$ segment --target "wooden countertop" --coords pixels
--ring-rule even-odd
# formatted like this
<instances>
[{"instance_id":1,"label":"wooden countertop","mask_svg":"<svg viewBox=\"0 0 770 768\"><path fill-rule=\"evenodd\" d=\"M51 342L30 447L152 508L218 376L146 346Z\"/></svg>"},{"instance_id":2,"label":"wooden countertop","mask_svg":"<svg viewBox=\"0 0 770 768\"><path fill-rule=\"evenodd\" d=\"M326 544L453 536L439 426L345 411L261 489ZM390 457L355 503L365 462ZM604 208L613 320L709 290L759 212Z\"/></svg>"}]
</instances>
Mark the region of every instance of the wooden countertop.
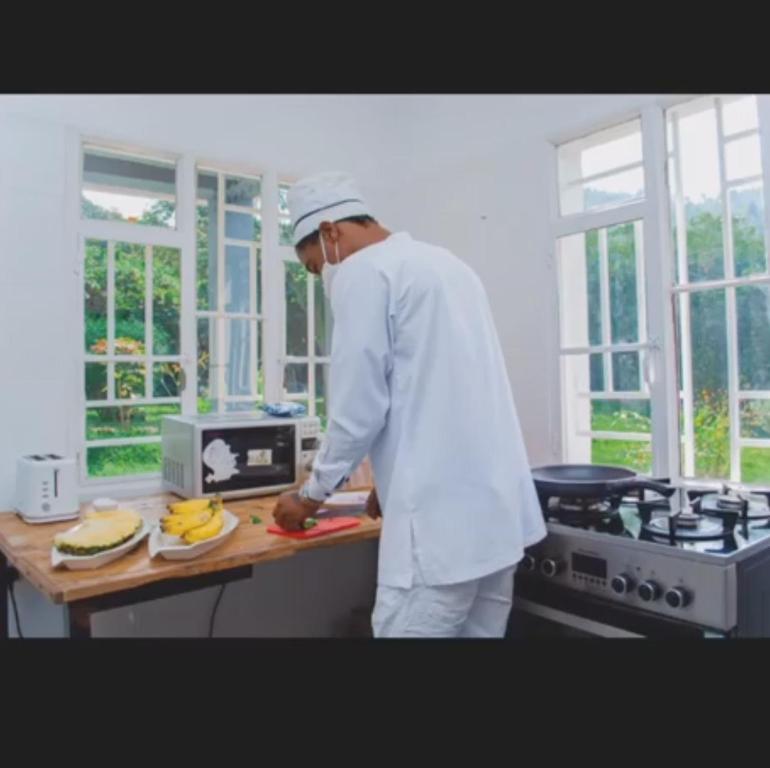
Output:
<instances>
[{"instance_id":1,"label":"wooden countertop","mask_svg":"<svg viewBox=\"0 0 770 768\"><path fill-rule=\"evenodd\" d=\"M190 561L169 561L159 557L150 560L146 538L135 550L113 562L94 570L70 571L63 568L54 569L51 564L51 548L54 535L75 525L75 520L59 523L27 524L13 512L0 512L0 549L24 577L56 603L65 603L135 588L154 582L216 572L291 556L306 549L331 546L379 537L380 523L362 514L360 526L313 539L299 540L267 533L267 526L273 523L272 512L277 496L265 496L241 500L225 500L225 507L240 518L241 524L225 542L210 552ZM119 500L121 504L130 505L152 523L165 513L166 503L180 500L170 492L158 495ZM261 524L251 523L251 515L259 516Z\"/></svg>"}]
</instances>

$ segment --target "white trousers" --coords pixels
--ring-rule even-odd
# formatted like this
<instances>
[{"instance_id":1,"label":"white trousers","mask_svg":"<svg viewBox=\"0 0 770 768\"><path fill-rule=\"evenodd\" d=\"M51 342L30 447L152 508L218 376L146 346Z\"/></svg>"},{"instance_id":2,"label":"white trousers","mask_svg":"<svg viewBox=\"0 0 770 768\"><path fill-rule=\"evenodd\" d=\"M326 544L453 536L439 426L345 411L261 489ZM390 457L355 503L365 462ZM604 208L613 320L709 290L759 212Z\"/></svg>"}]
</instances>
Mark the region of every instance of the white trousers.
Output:
<instances>
[{"instance_id":1,"label":"white trousers","mask_svg":"<svg viewBox=\"0 0 770 768\"><path fill-rule=\"evenodd\" d=\"M372 619L373 632L376 638L502 638L505 633L513 599L514 566L475 580L445 586L425 586L415 562L415 579L412 587L408 589L378 585Z\"/></svg>"}]
</instances>

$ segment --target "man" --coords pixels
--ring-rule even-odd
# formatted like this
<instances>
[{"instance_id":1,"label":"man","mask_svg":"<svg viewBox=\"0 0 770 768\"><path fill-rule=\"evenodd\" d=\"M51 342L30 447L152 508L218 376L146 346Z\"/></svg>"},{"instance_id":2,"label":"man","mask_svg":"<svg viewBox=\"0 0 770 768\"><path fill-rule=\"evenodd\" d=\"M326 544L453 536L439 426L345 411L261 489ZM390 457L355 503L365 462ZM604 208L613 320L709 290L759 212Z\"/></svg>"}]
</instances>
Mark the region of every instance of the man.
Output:
<instances>
[{"instance_id":1,"label":"man","mask_svg":"<svg viewBox=\"0 0 770 768\"><path fill-rule=\"evenodd\" d=\"M325 441L316 459L310 479L298 493L282 494L274 512L275 521L287 530L297 530L369 454L376 484L366 509L372 517L382 516L376 601L372 620L375 637L503 637L512 603L513 572L525 549L547 533L530 472L501 349L485 292L476 273L447 250L413 240L407 233L391 233L376 222L350 176L329 172L302 180L290 188L288 200L297 257L313 275L320 275L331 304L334 323L331 352L329 421Z\"/></svg>"}]
</instances>

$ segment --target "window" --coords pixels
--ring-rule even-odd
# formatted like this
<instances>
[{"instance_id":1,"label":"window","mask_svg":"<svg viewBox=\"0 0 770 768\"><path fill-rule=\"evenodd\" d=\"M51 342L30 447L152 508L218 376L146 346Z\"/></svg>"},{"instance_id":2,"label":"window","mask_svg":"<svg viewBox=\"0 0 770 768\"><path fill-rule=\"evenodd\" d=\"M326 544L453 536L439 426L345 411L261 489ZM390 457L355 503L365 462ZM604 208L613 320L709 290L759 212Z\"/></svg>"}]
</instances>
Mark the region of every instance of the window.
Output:
<instances>
[{"instance_id":1,"label":"window","mask_svg":"<svg viewBox=\"0 0 770 768\"><path fill-rule=\"evenodd\" d=\"M646 332L641 222L637 220L611 227L590 230L561 238L558 243L558 264L565 419L565 439L569 460L578 463L596 463L626 466L644 472L651 472L651 423L650 396L644 373Z\"/></svg>"},{"instance_id":2,"label":"window","mask_svg":"<svg viewBox=\"0 0 770 768\"><path fill-rule=\"evenodd\" d=\"M675 286L682 439L682 472L686 477L721 478L750 483L770 482L770 280L766 255L764 193L756 96L752 96L704 97L667 110L667 156L676 274Z\"/></svg>"},{"instance_id":3,"label":"window","mask_svg":"<svg viewBox=\"0 0 770 768\"><path fill-rule=\"evenodd\" d=\"M285 325L285 347L283 393L284 399L302 402L310 415L321 417L322 427L326 427L329 366L330 361L332 328L331 311L320 279L310 274L297 259L293 249L283 248ZM283 197L280 205L286 205Z\"/></svg>"},{"instance_id":4,"label":"window","mask_svg":"<svg viewBox=\"0 0 770 768\"><path fill-rule=\"evenodd\" d=\"M157 471L161 461L160 428L162 416L180 412L181 367L180 362L180 253L178 249L120 242L87 239L85 243L84 275L85 287L85 419L87 476L94 478Z\"/></svg>"},{"instance_id":5,"label":"window","mask_svg":"<svg viewBox=\"0 0 770 768\"><path fill-rule=\"evenodd\" d=\"M83 149L81 206L83 219L115 220L154 226L174 228L176 205L176 167L173 161L130 155L93 146L86 145Z\"/></svg>"},{"instance_id":6,"label":"window","mask_svg":"<svg viewBox=\"0 0 770 768\"><path fill-rule=\"evenodd\" d=\"M649 108L641 118L559 146L555 151L558 180L558 213L554 223L559 291L563 453L565 461L613 464L676 478L770 484L770 276L767 258L768 215L765 209L761 135L756 96L706 97L683 102L669 109Z\"/></svg>"},{"instance_id":7,"label":"window","mask_svg":"<svg viewBox=\"0 0 770 768\"><path fill-rule=\"evenodd\" d=\"M641 123L638 119L559 146L558 152L558 164L560 187L560 213L566 215L598 210L644 199L644 175L642 163Z\"/></svg>"},{"instance_id":8,"label":"window","mask_svg":"<svg viewBox=\"0 0 770 768\"><path fill-rule=\"evenodd\" d=\"M159 477L162 465L161 428L163 417L172 414L255 412L263 401L285 398L304 402L309 413L326 421L332 319L320 282L298 263L292 244L287 182L280 181L274 172L219 167L186 154L176 157L122 147L102 146L91 140L80 144L79 233L83 290L83 386L77 425L81 436L81 481L88 483L131 483Z\"/></svg>"},{"instance_id":9,"label":"window","mask_svg":"<svg viewBox=\"0 0 770 768\"><path fill-rule=\"evenodd\" d=\"M262 328L261 209L261 178L234 176L213 170L199 169L197 176L196 201L197 377L198 412L252 411L264 397L264 369L260 362L260 344Z\"/></svg>"}]
</instances>

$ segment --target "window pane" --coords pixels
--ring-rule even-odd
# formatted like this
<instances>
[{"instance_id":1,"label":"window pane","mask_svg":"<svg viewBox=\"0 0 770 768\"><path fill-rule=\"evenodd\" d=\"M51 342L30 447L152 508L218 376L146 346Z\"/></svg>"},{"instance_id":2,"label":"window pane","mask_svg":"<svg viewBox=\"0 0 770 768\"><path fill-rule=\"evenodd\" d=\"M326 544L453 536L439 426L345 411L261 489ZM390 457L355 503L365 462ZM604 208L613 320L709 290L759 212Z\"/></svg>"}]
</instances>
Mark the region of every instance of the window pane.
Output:
<instances>
[{"instance_id":1,"label":"window pane","mask_svg":"<svg viewBox=\"0 0 770 768\"><path fill-rule=\"evenodd\" d=\"M85 350L92 354L106 354L107 350L107 270L108 246L106 242L91 240L86 240L86 247L84 273Z\"/></svg>"},{"instance_id":2,"label":"window pane","mask_svg":"<svg viewBox=\"0 0 770 768\"><path fill-rule=\"evenodd\" d=\"M247 247L227 245L225 249L225 312L248 313L250 309L250 249Z\"/></svg>"},{"instance_id":3,"label":"window pane","mask_svg":"<svg viewBox=\"0 0 770 768\"><path fill-rule=\"evenodd\" d=\"M228 238L246 241L259 240L261 232L261 220L259 216L240 212L230 211L225 211L225 236Z\"/></svg>"},{"instance_id":4,"label":"window pane","mask_svg":"<svg viewBox=\"0 0 770 768\"><path fill-rule=\"evenodd\" d=\"M565 457L569 463L597 463L619 465L646 472L651 471L651 442L645 441L593 437L592 432L638 433L651 434L651 417L650 402L646 399L624 400L599 400L590 398L588 387L590 373L595 359L601 371L602 355L593 355L589 361L589 355L564 355L562 361L563 389L564 393Z\"/></svg>"},{"instance_id":5,"label":"window pane","mask_svg":"<svg viewBox=\"0 0 770 768\"><path fill-rule=\"evenodd\" d=\"M698 281L723 278L724 274L721 189L716 114L713 99L709 98L668 110L667 117L671 130L672 144L669 148L673 154L671 180L675 180L677 168L681 178L681 189L672 185L672 191L682 205L674 205L672 217L676 229L686 233L683 245L687 253L679 253L679 244L676 238L677 258L687 263L688 275L681 274L684 270L678 268L678 280L683 281Z\"/></svg>"},{"instance_id":6,"label":"window pane","mask_svg":"<svg viewBox=\"0 0 770 768\"><path fill-rule=\"evenodd\" d=\"M176 167L174 162L126 155L92 147L83 147L82 215L88 219L111 219L143 224L175 228L176 188Z\"/></svg>"},{"instance_id":7,"label":"window pane","mask_svg":"<svg viewBox=\"0 0 770 768\"><path fill-rule=\"evenodd\" d=\"M86 412L86 439L91 440L102 440L129 437L136 437L160 435L161 431L161 423L164 416L180 413L180 406L176 404L159 404L159 405L88 408Z\"/></svg>"},{"instance_id":8,"label":"window pane","mask_svg":"<svg viewBox=\"0 0 770 768\"><path fill-rule=\"evenodd\" d=\"M637 287L636 273L637 267L637 258L635 242L635 224L630 223L607 229L608 267L610 285L611 335L611 343L634 342L639 341Z\"/></svg>"},{"instance_id":9,"label":"window pane","mask_svg":"<svg viewBox=\"0 0 770 768\"><path fill-rule=\"evenodd\" d=\"M197 269L196 283L197 287L197 308L203 310L217 310L217 280L218 216L218 179L216 174L200 172L197 177L196 231Z\"/></svg>"},{"instance_id":10,"label":"window pane","mask_svg":"<svg viewBox=\"0 0 770 768\"><path fill-rule=\"evenodd\" d=\"M292 246L293 242L292 235L293 233L290 219L287 217L281 217L279 220L279 244L282 246Z\"/></svg>"},{"instance_id":11,"label":"window pane","mask_svg":"<svg viewBox=\"0 0 770 768\"><path fill-rule=\"evenodd\" d=\"M558 149L558 157L561 213L564 215L626 203L644 197L644 179L642 166L613 173L609 172L642 162L641 125L639 120L635 120L562 145ZM582 180L598 174L608 174L600 179Z\"/></svg>"},{"instance_id":12,"label":"window pane","mask_svg":"<svg viewBox=\"0 0 770 768\"><path fill-rule=\"evenodd\" d=\"M759 135L754 135L728 142L725 145L726 177L728 181L762 174Z\"/></svg>"},{"instance_id":13,"label":"window pane","mask_svg":"<svg viewBox=\"0 0 770 768\"><path fill-rule=\"evenodd\" d=\"M294 395L295 394L304 394L308 393L308 363L291 363L284 366L284 390L286 394Z\"/></svg>"},{"instance_id":14,"label":"window pane","mask_svg":"<svg viewBox=\"0 0 770 768\"><path fill-rule=\"evenodd\" d=\"M726 314L726 299L724 290L713 290L680 297L680 302L690 301L690 322L689 337L691 341L692 373L692 394L694 412L695 462L696 477L727 478L730 474L727 341ZM680 336L684 337L687 329L681 329Z\"/></svg>"},{"instance_id":15,"label":"window pane","mask_svg":"<svg viewBox=\"0 0 770 768\"><path fill-rule=\"evenodd\" d=\"M639 167L616 174L592 180L582 185L583 210L600 209L638 201L644 199L644 180L643 169Z\"/></svg>"},{"instance_id":16,"label":"window pane","mask_svg":"<svg viewBox=\"0 0 770 768\"><path fill-rule=\"evenodd\" d=\"M592 429L598 431L618 432L651 433L650 401L646 400L623 400L617 401L603 400L592 402ZM626 467L640 472L649 473L652 468L651 442L604 439L592 439L592 462Z\"/></svg>"},{"instance_id":17,"label":"window pane","mask_svg":"<svg viewBox=\"0 0 770 768\"><path fill-rule=\"evenodd\" d=\"M770 482L770 448L765 448L752 447L741 449L741 478L743 482L767 486Z\"/></svg>"},{"instance_id":18,"label":"window pane","mask_svg":"<svg viewBox=\"0 0 770 768\"><path fill-rule=\"evenodd\" d=\"M316 414L321 420L322 427L325 429L327 423L328 407L328 398L327 400L329 370L330 366L327 364L316 364L315 372L316 406Z\"/></svg>"},{"instance_id":19,"label":"window pane","mask_svg":"<svg viewBox=\"0 0 770 768\"><path fill-rule=\"evenodd\" d=\"M126 243L115 243L115 353L120 355L145 354L145 246Z\"/></svg>"},{"instance_id":20,"label":"window pane","mask_svg":"<svg viewBox=\"0 0 770 768\"><path fill-rule=\"evenodd\" d=\"M178 355L180 351L180 318L181 294L180 250L176 249L156 246L153 250L153 352L158 355Z\"/></svg>"},{"instance_id":21,"label":"window pane","mask_svg":"<svg viewBox=\"0 0 770 768\"><path fill-rule=\"evenodd\" d=\"M216 409L216 402L218 395L217 382L216 351L216 320L212 318L199 318L197 322L197 383L198 411L204 414Z\"/></svg>"},{"instance_id":22,"label":"window pane","mask_svg":"<svg viewBox=\"0 0 770 768\"><path fill-rule=\"evenodd\" d=\"M561 238L558 243L561 343L563 347L579 347L604 344L602 301L603 303L601 250L606 237L609 313L610 327L607 341L611 343L635 342L640 340L637 291L637 258L641 258L641 243L637 242L637 225L632 223Z\"/></svg>"},{"instance_id":23,"label":"window pane","mask_svg":"<svg viewBox=\"0 0 770 768\"><path fill-rule=\"evenodd\" d=\"M651 408L649 400L593 400L591 426L593 431L616 432L651 433Z\"/></svg>"},{"instance_id":24,"label":"window pane","mask_svg":"<svg viewBox=\"0 0 770 768\"><path fill-rule=\"evenodd\" d=\"M740 403L740 410L741 426L740 433L741 437L760 439L770 439L770 400L745 400Z\"/></svg>"},{"instance_id":25,"label":"window pane","mask_svg":"<svg viewBox=\"0 0 770 768\"><path fill-rule=\"evenodd\" d=\"M736 294L738 337L739 385L741 390L770 390L770 289L766 286L737 287Z\"/></svg>"},{"instance_id":26,"label":"window pane","mask_svg":"<svg viewBox=\"0 0 770 768\"><path fill-rule=\"evenodd\" d=\"M732 231L736 276L742 276L767 272L767 260L765 246L765 237L763 188L761 184L755 184L730 189L730 207L732 223Z\"/></svg>"},{"instance_id":27,"label":"window pane","mask_svg":"<svg viewBox=\"0 0 770 768\"><path fill-rule=\"evenodd\" d=\"M589 342L592 346L602 344L601 281L601 275L599 251L599 230L591 230L585 234L585 248L587 292L588 330Z\"/></svg>"},{"instance_id":28,"label":"window pane","mask_svg":"<svg viewBox=\"0 0 770 768\"><path fill-rule=\"evenodd\" d=\"M590 354L590 390L593 392L601 392L605 390L604 377L604 356L601 354Z\"/></svg>"},{"instance_id":29,"label":"window pane","mask_svg":"<svg viewBox=\"0 0 770 768\"><path fill-rule=\"evenodd\" d=\"M307 287L308 273L304 266L296 262L285 262L286 334L286 354L293 356L308 356L308 330Z\"/></svg>"},{"instance_id":30,"label":"window pane","mask_svg":"<svg viewBox=\"0 0 770 768\"><path fill-rule=\"evenodd\" d=\"M288 246L292 246L292 232L290 218L290 213L288 205L288 195L289 185L279 185L279 204L278 208L279 218L279 241L280 245Z\"/></svg>"},{"instance_id":31,"label":"window pane","mask_svg":"<svg viewBox=\"0 0 770 768\"><path fill-rule=\"evenodd\" d=\"M641 473L648 474L652 472L652 451L650 442L602 439L592 439L591 463L605 465L619 466L634 470Z\"/></svg>"},{"instance_id":32,"label":"window pane","mask_svg":"<svg viewBox=\"0 0 770 768\"><path fill-rule=\"evenodd\" d=\"M560 238L557 244L557 255L559 274L561 341L562 347L579 347L602 344L601 280L598 238L598 229L586 233Z\"/></svg>"},{"instance_id":33,"label":"window pane","mask_svg":"<svg viewBox=\"0 0 770 768\"><path fill-rule=\"evenodd\" d=\"M315 354L321 356L329 356L331 353L331 343L333 327L331 308L325 293L322 282L320 278L313 278L315 295L314 296L315 330Z\"/></svg>"},{"instance_id":34,"label":"window pane","mask_svg":"<svg viewBox=\"0 0 770 768\"><path fill-rule=\"evenodd\" d=\"M639 352L632 352L612 353L613 379L613 389L620 392L627 391L640 391L642 387L641 378L640 361Z\"/></svg>"},{"instance_id":35,"label":"window pane","mask_svg":"<svg viewBox=\"0 0 770 768\"><path fill-rule=\"evenodd\" d=\"M107 398L107 365L99 363L86 363L85 368L85 392L86 400L102 400Z\"/></svg>"},{"instance_id":36,"label":"window pane","mask_svg":"<svg viewBox=\"0 0 770 768\"><path fill-rule=\"evenodd\" d=\"M755 95L736 97L727 97L723 99L722 113L724 134L729 135L758 128L757 104Z\"/></svg>"},{"instance_id":37,"label":"window pane","mask_svg":"<svg viewBox=\"0 0 770 768\"><path fill-rule=\"evenodd\" d=\"M87 452L88 477L103 477L153 473L161 471L162 461L162 447L160 442L149 444L109 447L88 447Z\"/></svg>"},{"instance_id":38,"label":"window pane","mask_svg":"<svg viewBox=\"0 0 770 768\"><path fill-rule=\"evenodd\" d=\"M181 365L178 363L161 363L153 365L153 397L178 397L180 394L181 372Z\"/></svg>"},{"instance_id":39,"label":"window pane","mask_svg":"<svg viewBox=\"0 0 770 768\"><path fill-rule=\"evenodd\" d=\"M226 390L228 395L249 395L254 393L254 386L252 365L256 363L253 359L251 346L252 334L252 321L245 319L227 319L225 323L225 352L227 356L225 369L226 373Z\"/></svg>"},{"instance_id":40,"label":"window pane","mask_svg":"<svg viewBox=\"0 0 770 768\"><path fill-rule=\"evenodd\" d=\"M259 179L255 179L232 176L227 176L225 180L225 203L248 207L256 209L260 208L260 188L261 184Z\"/></svg>"},{"instance_id":41,"label":"window pane","mask_svg":"<svg viewBox=\"0 0 770 768\"><path fill-rule=\"evenodd\" d=\"M132 363L115 363L115 395L117 399L136 399L145 397L145 365Z\"/></svg>"}]
</instances>

